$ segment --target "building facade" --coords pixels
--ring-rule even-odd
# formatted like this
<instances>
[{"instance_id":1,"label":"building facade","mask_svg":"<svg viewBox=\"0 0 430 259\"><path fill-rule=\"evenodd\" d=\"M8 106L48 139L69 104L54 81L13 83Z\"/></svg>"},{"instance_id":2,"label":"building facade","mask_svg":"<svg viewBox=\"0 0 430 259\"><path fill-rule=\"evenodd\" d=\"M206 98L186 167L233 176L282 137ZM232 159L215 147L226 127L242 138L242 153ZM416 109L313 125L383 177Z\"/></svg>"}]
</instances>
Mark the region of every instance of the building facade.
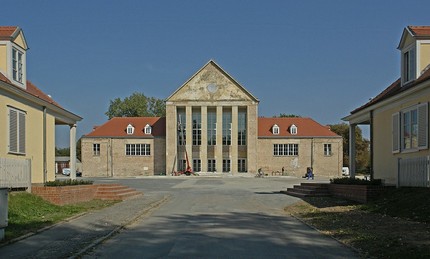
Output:
<instances>
[{"instance_id":1,"label":"building facade","mask_svg":"<svg viewBox=\"0 0 430 259\"><path fill-rule=\"evenodd\" d=\"M31 183L42 183L55 180L55 126L60 125L66 125L70 127L70 143L76 143L76 123L83 118L63 108L48 95L44 93L27 79L26 71L27 71L26 59L28 47L22 30L15 26L0 26L0 154L4 166L0 166L0 186L13 187L23 187L15 186L14 179L22 177L22 171L10 169L23 160L30 161L30 174ZM76 155L71 157L71 166L75 167ZM76 154L75 146L71 146L71 154Z\"/></svg>"},{"instance_id":2,"label":"building facade","mask_svg":"<svg viewBox=\"0 0 430 259\"><path fill-rule=\"evenodd\" d=\"M428 122L429 118L428 107L430 100L430 26L409 26L404 29L398 47L401 57L401 74L399 78L367 103L352 111L344 120L350 123L350 136L354 136L356 126L361 124L370 126L371 158L371 169L373 178L382 180L387 184L391 185L430 186L429 177L427 166L430 153L428 143L429 131ZM351 142L350 161L354 161L355 155L355 141L352 137ZM354 175L355 163L350 163L351 175ZM408 163L411 170L402 167L404 160ZM407 182L401 182L402 176Z\"/></svg>"},{"instance_id":3,"label":"building facade","mask_svg":"<svg viewBox=\"0 0 430 259\"><path fill-rule=\"evenodd\" d=\"M326 176L340 176L342 164L342 138L309 118L258 118L259 100L248 91L217 64L212 59L166 99L166 113L164 135L150 136L151 141L159 140L158 143L148 142L154 150L147 158L148 164L146 172L138 167L138 170L129 169L127 146L126 142L134 138L129 135L113 136L113 132L103 125L84 137L82 141L82 154L83 170L86 175L97 175L102 173L92 169L90 173L85 171L93 161L91 149L98 137L102 137L100 132L103 127L112 137L110 141L124 141L119 145L118 156L112 155L112 167L122 167L120 174L113 173L107 176L125 175L172 174L178 171L185 171L188 165L196 172L213 173L256 173L259 168L269 172L284 170L292 175L304 175L306 167L312 166ZM135 118L138 122L122 117L123 122L118 131L126 132L129 125L133 126L139 123L138 132L144 132L144 126L153 126L153 124L143 122L151 118ZM276 124L280 125L278 134L273 134L272 127ZM109 151L112 147L107 139L104 145ZM117 123L120 118L115 118L106 124ZM294 124L296 132L292 134L288 132ZM324 143L329 151L324 155ZM102 160L107 166L110 162ZM288 151L291 146L295 151ZM136 163L142 165L136 158ZM140 136L142 141L146 137Z\"/></svg>"}]
</instances>

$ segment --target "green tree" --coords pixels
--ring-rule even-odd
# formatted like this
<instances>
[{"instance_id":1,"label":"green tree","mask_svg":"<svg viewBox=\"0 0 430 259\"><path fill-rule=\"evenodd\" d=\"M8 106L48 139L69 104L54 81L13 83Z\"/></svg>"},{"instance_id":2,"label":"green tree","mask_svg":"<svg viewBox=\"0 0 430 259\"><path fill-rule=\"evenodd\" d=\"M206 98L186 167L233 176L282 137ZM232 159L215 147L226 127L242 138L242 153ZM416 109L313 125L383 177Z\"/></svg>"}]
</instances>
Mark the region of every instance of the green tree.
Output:
<instances>
[{"instance_id":1,"label":"green tree","mask_svg":"<svg viewBox=\"0 0 430 259\"><path fill-rule=\"evenodd\" d=\"M55 156L70 156L70 149L68 148L57 148L56 146L55 151Z\"/></svg>"},{"instance_id":2,"label":"green tree","mask_svg":"<svg viewBox=\"0 0 430 259\"><path fill-rule=\"evenodd\" d=\"M141 93L136 92L131 95L123 100L120 98L115 98L114 100L110 100L110 104L107 112L105 113L108 117L110 119L114 117L149 117L158 116L160 117L165 116L166 111L165 104L163 100L152 97L148 97Z\"/></svg>"},{"instance_id":3,"label":"green tree","mask_svg":"<svg viewBox=\"0 0 430 259\"><path fill-rule=\"evenodd\" d=\"M365 172L370 165L370 141L362 136L362 132L360 128L356 127L355 133L356 145L355 144L356 150L356 168L357 172ZM329 125L331 130L337 134L343 137L343 162L344 166L349 166L349 125L345 123L341 123L339 124Z\"/></svg>"},{"instance_id":4,"label":"green tree","mask_svg":"<svg viewBox=\"0 0 430 259\"><path fill-rule=\"evenodd\" d=\"M284 117L293 118L298 118L302 117L300 115L290 114L280 113L280 115L278 116L273 116L274 118L278 117L280 118Z\"/></svg>"}]
</instances>

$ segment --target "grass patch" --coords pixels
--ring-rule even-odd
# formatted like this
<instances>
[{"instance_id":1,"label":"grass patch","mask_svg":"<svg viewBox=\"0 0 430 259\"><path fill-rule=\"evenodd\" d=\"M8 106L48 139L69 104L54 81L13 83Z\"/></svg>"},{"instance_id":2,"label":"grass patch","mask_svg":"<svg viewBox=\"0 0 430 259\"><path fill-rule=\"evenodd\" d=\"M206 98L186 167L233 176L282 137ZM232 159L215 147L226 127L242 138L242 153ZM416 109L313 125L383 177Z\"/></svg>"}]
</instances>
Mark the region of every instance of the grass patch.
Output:
<instances>
[{"instance_id":1,"label":"grass patch","mask_svg":"<svg viewBox=\"0 0 430 259\"><path fill-rule=\"evenodd\" d=\"M107 201L97 200L69 205L60 206L52 204L35 195L24 192L17 193L9 193L8 208L8 226L5 230L5 238L2 242L10 240L29 233L34 232L44 227L51 225L78 214L84 212L91 210L98 210L113 205L116 201Z\"/></svg>"},{"instance_id":2,"label":"grass patch","mask_svg":"<svg viewBox=\"0 0 430 259\"><path fill-rule=\"evenodd\" d=\"M344 243L350 245L360 251L361 256L368 258L430 258L430 188L401 188L386 191L375 201L364 205L332 197L317 197L307 198L292 206L285 208L286 212L297 217L328 235L332 236Z\"/></svg>"}]
</instances>

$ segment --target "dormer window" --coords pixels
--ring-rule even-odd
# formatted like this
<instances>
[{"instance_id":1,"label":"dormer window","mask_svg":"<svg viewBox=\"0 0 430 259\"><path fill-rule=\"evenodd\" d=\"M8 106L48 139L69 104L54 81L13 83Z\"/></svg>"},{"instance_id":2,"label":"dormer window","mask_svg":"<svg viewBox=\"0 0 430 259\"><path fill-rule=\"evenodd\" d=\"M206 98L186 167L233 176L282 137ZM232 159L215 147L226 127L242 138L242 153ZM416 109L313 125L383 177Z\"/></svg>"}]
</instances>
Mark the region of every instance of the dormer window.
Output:
<instances>
[{"instance_id":1,"label":"dormer window","mask_svg":"<svg viewBox=\"0 0 430 259\"><path fill-rule=\"evenodd\" d=\"M296 135L297 133L297 126L293 124L293 125L290 126L290 134L292 135Z\"/></svg>"},{"instance_id":2,"label":"dormer window","mask_svg":"<svg viewBox=\"0 0 430 259\"><path fill-rule=\"evenodd\" d=\"M413 47L409 48L403 52L402 59L402 80L403 84L404 84L415 79L416 79L416 70L417 72L416 65L416 51L415 46L411 46Z\"/></svg>"},{"instance_id":3,"label":"dormer window","mask_svg":"<svg viewBox=\"0 0 430 259\"><path fill-rule=\"evenodd\" d=\"M13 80L14 80L20 83L23 83L23 53L20 51L14 48L12 50L12 74Z\"/></svg>"},{"instance_id":4,"label":"dormer window","mask_svg":"<svg viewBox=\"0 0 430 259\"><path fill-rule=\"evenodd\" d=\"M127 129L127 133L128 135L132 135L134 132L134 127L130 124L128 125L126 131Z\"/></svg>"},{"instance_id":5,"label":"dormer window","mask_svg":"<svg viewBox=\"0 0 430 259\"><path fill-rule=\"evenodd\" d=\"M272 127L272 134L277 135L279 135L279 126L276 124L275 123Z\"/></svg>"},{"instance_id":6,"label":"dormer window","mask_svg":"<svg viewBox=\"0 0 430 259\"><path fill-rule=\"evenodd\" d=\"M152 132L152 128L148 123L144 128L144 132L146 135L150 135Z\"/></svg>"}]
</instances>

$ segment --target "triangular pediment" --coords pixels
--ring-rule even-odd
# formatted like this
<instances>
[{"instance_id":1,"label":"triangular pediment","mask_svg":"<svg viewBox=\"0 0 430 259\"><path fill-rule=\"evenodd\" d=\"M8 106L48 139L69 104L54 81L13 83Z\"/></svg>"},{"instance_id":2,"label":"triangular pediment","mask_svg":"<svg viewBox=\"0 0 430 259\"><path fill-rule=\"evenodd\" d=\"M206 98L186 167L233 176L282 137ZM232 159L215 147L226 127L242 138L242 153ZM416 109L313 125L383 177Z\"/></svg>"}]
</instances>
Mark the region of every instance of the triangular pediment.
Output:
<instances>
[{"instance_id":1,"label":"triangular pediment","mask_svg":"<svg viewBox=\"0 0 430 259\"><path fill-rule=\"evenodd\" d=\"M169 97L165 100L170 102L191 101L208 101L212 102L219 101L253 101L258 102L258 100L218 65L212 60L211 60L180 87Z\"/></svg>"},{"instance_id":2,"label":"triangular pediment","mask_svg":"<svg viewBox=\"0 0 430 259\"><path fill-rule=\"evenodd\" d=\"M12 36L13 42L25 50L29 49L28 48L27 43L24 36L23 32L18 26L18 28Z\"/></svg>"}]
</instances>

